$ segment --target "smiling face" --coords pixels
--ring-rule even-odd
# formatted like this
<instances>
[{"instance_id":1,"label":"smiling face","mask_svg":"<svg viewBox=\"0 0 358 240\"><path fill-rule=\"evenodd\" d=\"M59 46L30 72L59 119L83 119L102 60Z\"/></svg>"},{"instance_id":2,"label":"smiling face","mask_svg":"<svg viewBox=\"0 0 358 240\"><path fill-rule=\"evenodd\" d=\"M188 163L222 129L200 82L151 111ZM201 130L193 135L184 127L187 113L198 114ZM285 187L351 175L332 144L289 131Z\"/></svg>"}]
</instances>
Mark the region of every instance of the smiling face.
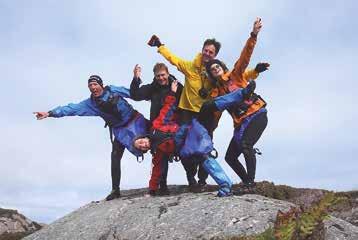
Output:
<instances>
[{"instance_id":1,"label":"smiling face","mask_svg":"<svg viewBox=\"0 0 358 240\"><path fill-rule=\"evenodd\" d=\"M206 63L215 58L217 54L216 53L216 49L214 45L212 44L207 44L209 45L204 45L203 49L202 50L202 62L205 63Z\"/></svg>"},{"instance_id":2,"label":"smiling face","mask_svg":"<svg viewBox=\"0 0 358 240\"><path fill-rule=\"evenodd\" d=\"M143 138L139 138L134 141L134 147L139 150L143 152L145 152L149 150L151 146L151 143L149 138L147 137Z\"/></svg>"},{"instance_id":3,"label":"smiling face","mask_svg":"<svg viewBox=\"0 0 358 240\"><path fill-rule=\"evenodd\" d=\"M93 81L88 83L88 87L90 91L94 97L98 97L102 95L103 91L103 87L99 84L97 82Z\"/></svg>"},{"instance_id":4,"label":"smiling face","mask_svg":"<svg viewBox=\"0 0 358 240\"><path fill-rule=\"evenodd\" d=\"M212 64L210 67L210 71L211 75L215 78L219 78L220 77L224 74L224 70L220 64L216 63Z\"/></svg>"},{"instance_id":5,"label":"smiling face","mask_svg":"<svg viewBox=\"0 0 358 240\"><path fill-rule=\"evenodd\" d=\"M161 85L168 85L169 83L169 74L166 69L161 69L157 71L156 70L155 75L156 81Z\"/></svg>"}]
</instances>

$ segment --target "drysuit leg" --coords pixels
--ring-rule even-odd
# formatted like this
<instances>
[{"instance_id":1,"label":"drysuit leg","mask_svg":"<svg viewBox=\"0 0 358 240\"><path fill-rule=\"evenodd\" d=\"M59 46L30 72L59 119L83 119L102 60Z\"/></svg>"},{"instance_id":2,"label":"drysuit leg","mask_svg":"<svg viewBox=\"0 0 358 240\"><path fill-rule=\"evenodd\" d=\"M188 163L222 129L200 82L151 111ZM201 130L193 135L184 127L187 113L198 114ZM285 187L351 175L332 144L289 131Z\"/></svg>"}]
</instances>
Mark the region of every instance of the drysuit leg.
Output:
<instances>
[{"instance_id":1,"label":"drysuit leg","mask_svg":"<svg viewBox=\"0 0 358 240\"><path fill-rule=\"evenodd\" d=\"M197 183L195 177L195 176L197 172L197 164L194 163L193 159L182 159L181 162L186 172L187 179L189 187L190 186L192 186L196 184Z\"/></svg>"},{"instance_id":2,"label":"drysuit leg","mask_svg":"<svg viewBox=\"0 0 358 240\"><path fill-rule=\"evenodd\" d=\"M198 179L199 179L198 183L201 184L205 185L206 183L206 179L207 181L208 175L209 175L205 169L205 166L204 168L203 163L199 163L198 166Z\"/></svg>"},{"instance_id":3,"label":"drysuit leg","mask_svg":"<svg viewBox=\"0 0 358 240\"><path fill-rule=\"evenodd\" d=\"M112 145L111 160L111 168L112 186L112 190L119 190L120 185L121 173L121 161L125 148L122 144L115 140L114 141Z\"/></svg>"},{"instance_id":4,"label":"drysuit leg","mask_svg":"<svg viewBox=\"0 0 358 240\"><path fill-rule=\"evenodd\" d=\"M246 164L248 179L249 182L254 182L255 178L256 168L256 158L255 151L253 147L259 139L261 136L267 125L268 121L267 116L267 112L263 112L259 114L254 118L253 118L246 128L243 135L242 139L241 144L242 151L244 155Z\"/></svg>"},{"instance_id":5,"label":"drysuit leg","mask_svg":"<svg viewBox=\"0 0 358 240\"><path fill-rule=\"evenodd\" d=\"M215 181L219 186L218 196L221 197L231 195L231 192L232 182L218 163L214 158L210 157L209 157L204 160L202 164L205 169L209 174Z\"/></svg>"},{"instance_id":6,"label":"drysuit leg","mask_svg":"<svg viewBox=\"0 0 358 240\"><path fill-rule=\"evenodd\" d=\"M151 177L149 183L149 189L154 191L158 190L159 184L161 180L163 171L162 166L162 161L166 159L163 159L164 154L159 150L157 150L153 156L152 159L152 166Z\"/></svg>"},{"instance_id":7,"label":"drysuit leg","mask_svg":"<svg viewBox=\"0 0 358 240\"><path fill-rule=\"evenodd\" d=\"M167 182L168 168L169 156L165 154L162 157L161 164L161 168L162 170L161 174L160 181L159 185L161 189L166 189L167 187Z\"/></svg>"},{"instance_id":8,"label":"drysuit leg","mask_svg":"<svg viewBox=\"0 0 358 240\"><path fill-rule=\"evenodd\" d=\"M237 143L234 137L233 136L230 143L226 153L225 160L228 164L240 178L244 183L248 183L249 182L249 178L247 173L244 167L240 162L238 158L241 154L242 153L242 149Z\"/></svg>"}]
</instances>

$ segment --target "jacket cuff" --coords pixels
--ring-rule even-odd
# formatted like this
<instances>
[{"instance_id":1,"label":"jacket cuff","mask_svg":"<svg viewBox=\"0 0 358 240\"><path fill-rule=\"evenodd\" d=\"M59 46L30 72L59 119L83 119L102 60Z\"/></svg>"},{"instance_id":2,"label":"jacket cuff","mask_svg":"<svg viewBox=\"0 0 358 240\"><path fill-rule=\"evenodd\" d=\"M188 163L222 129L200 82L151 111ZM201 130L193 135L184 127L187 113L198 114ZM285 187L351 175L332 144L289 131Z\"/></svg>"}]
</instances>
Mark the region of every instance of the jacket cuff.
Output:
<instances>
[{"instance_id":1,"label":"jacket cuff","mask_svg":"<svg viewBox=\"0 0 358 240\"><path fill-rule=\"evenodd\" d=\"M47 117L54 117L54 115L53 111L48 111L49 116Z\"/></svg>"},{"instance_id":2,"label":"jacket cuff","mask_svg":"<svg viewBox=\"0 0 358 240\"><path fill-rule=\"evenodd\" d=\"M158 53L161 53L165 47L165 46L163 43L161 46L157 48Z\"/></svg>"},{"instance_id":3,"label":"jacket cuff","mask_svg":"<svg viewBox=\"0 0 358 240\"><path fill-rule=\"evenodd\" d=\"M135 81L137 83L141 84L142 82L143 81L139 78L133 77L133 81Z\"/></svg>"},{"instance_id":4,"label":"jacket cuff","mask_svg":"<svg viewBox=\"0 0 358 240\"><path fill-rule=\"evenodd\" d=\"M256 38L257 38L257 34L256 34L253 32L250 33L251 37Z\"/></svg>"}]
</instances>

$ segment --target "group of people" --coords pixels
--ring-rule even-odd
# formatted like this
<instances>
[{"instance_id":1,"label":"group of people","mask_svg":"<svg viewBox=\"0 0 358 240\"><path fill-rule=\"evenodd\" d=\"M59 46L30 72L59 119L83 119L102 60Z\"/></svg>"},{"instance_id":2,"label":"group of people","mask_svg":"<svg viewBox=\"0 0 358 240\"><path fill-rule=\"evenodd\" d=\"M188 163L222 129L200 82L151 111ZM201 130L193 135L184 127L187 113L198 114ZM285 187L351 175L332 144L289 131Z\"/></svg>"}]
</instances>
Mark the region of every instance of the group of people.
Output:
<instances>
[{"instance_id":1,"label":"group of people","mask_svg":"<svg viewBox=\"0 0 358 240\"><path fill-rule=\"evenodd\" d=\"M104 119L114 137L112 141L111 167L112 183L112 190L105 200L111 200L120 197L121 159L126 149L139 159L149 150L152 155L152 167L148 195L152 196L169 194L167 183L168 163L174 160L181 162L185 170L189 187L193 189L205 186L209 174L219 186L218 196L222 197L237 194L251 193L255 191L256 151L254 146L261 136L267 125L267 116L266 103L259 95L254 92L256 85L255 80L260 73L268 69L269 63L258 63L254 69L247 69L262 25L261 19L257 18L253 25L252 31L233 69L229 71L224 62L216 58L222 45L214 39L208 39L204 42L201 52L191 61L182 59L173 54L161 41L157 36L153 35L147 44L152 47L157 47L159 53L182 73L185 77L184 86L170 73L167 66L163 63L156 63L153 69L154 78L151 84L142 85L141 74L141 66L135 65L133 73L133 79L130 85L130 89L110 85L105 87L100 76L96 75L89 76L88 87L91 93L89 98L76 104L71 103L65 106L60 106L46 112L34 112L38 120L50 117L57 118L67 116L98 116ZM213 145L213 134L224 110L227 110L232 117L234 124L233 136L226 153L225 160L243 182L242 187L235 191L232 190L232 182L216 160L217 153ZM125 98L137 101L146 100L151 102L149 120L131 106ZM246 164L246 169L237 158L243 153ZM198 175L198 181L194 176Z\"/></svg>"}]
</instances>

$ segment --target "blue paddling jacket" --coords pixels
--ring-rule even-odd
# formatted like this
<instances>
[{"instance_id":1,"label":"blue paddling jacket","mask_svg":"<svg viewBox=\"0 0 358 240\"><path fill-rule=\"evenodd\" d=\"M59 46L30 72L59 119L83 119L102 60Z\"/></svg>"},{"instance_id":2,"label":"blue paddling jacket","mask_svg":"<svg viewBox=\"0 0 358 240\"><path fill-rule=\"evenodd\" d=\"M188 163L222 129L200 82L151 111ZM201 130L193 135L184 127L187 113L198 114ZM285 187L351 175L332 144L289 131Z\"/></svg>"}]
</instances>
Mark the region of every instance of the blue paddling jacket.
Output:
<instances>
[{"instance_id":1,"label":"blue paddling jacket","mask_svg":"<svg viewBox=\"0 0 358 240\"><path fill-rule=\"evenodd\" d=\"M57 118L68 116L100 116L109 126L113 128L113 132L116 140L123 144L130 152L137 156L141 156L142 152L135 149L133 145L136 136L147 134L148 128L147 120L143 116L133 109L133 107L123 98L129 98L130 96L129 89L128 89L111 85L105 87L102 95L96 98L92 96L76 104L75 103L71 103L65 106L60 106L55 108L49 112L49 116Z\"/></svg>"}]
</instances>

